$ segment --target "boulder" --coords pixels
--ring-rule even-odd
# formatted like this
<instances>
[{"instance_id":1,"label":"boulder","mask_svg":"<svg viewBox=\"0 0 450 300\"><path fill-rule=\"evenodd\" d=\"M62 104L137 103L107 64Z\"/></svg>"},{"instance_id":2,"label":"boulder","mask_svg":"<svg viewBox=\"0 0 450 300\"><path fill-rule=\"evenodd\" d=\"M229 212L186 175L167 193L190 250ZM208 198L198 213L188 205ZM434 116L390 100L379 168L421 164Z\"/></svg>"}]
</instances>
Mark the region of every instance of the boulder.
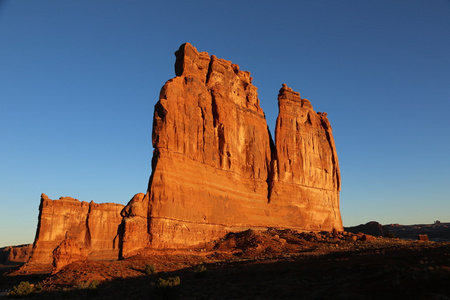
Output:
<instances>
[{"instance_id":1,"label":"boulder","mask_svg":"<svg viewBox=\"0 0 450 300\"><path fill-rule=\"evenodd\" d=\"M426 234L419 234L418 236L418 240L421 241L429 241L428 235Z\"/></svg>"},{"instance_id":2,"label":"boulder","mask_svg":"<svg viewBox=\"0 0 450 300\"><path fill-rule=\"evenodd\" d=\"M77 241L69 238L62 241L60 245L53 251L52 256L53 260L52 264L53 268L53 273L55 273L62 269L65 266L73 262L87 260L88 258L88 251L84 245L80 245Z\"/></svg>"},{"instance_id":3,"label":"boulder","mask_svg":"<svg viewBox=\"0 0 450 300\"><path fill-rule=\"evenodd\" d=\"M360 238L361 241L375 241L376 239L376 237L368 234L363 234Z\"/></svg>"}]
</instances>

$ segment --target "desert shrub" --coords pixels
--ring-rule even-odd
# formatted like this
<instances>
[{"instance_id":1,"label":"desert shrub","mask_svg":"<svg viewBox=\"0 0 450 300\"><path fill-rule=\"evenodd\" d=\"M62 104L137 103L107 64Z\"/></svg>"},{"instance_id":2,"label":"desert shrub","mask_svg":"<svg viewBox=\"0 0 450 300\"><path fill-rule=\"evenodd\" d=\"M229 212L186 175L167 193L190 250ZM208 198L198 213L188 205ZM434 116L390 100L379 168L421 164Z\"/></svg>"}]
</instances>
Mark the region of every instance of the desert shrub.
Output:
<instances>
[{"instance_id":1,"label":"desert shrub","mask_svg":"<svg viewBox=\"0 0 450 300\"><path fill-rule=\"evenodd\" d=\"M98 295L98 291L97 288L99 284L99 282L98 280L94 280L92 281L85 281L79 284L78 287L80 289L85 290L85 292L88 297L92 297Z\"/></svg>"},{"instance_id":2,"label":"desert shrub","mask_svg":"<svg viewBox=\"0 0 450 300\"><path fill-rule=\"evenodd\" d=\"M383 235L387 238L395 238L396 237L394 233L392 232L388 232Z\"/></svg>"},{"instance_id":3,"label":"desert shrub","mask_svg":"<svg viewBox=\"0 0 450 300\"><path fill-rule=\"evenodd\" d=\"M35 290L38 291L42 291L43 289L43 284L41 283L39 283L35 285Z\"/></svg>"},{"instance_id":4,"label":"desert shrub","mask_svg":"<svg viewBox=\"0 0 450 300\"><path fill-rule=\"evenodd\" d=\"M155 266L151 264L147 264L145 268L145 274L148 275L153 275L157 273Z\"/></svg>"},{"instance_id":5,"label":"desert shrub","mask_svg":"<svg viewBox=\"0 0 450 300\"><path fill-rule=\"evenodd\" d=\"M24 296L28 295L33 292L34 289L32 285L27 281L25 282L23 281L19 283L19 285L13 287L11 291L10 291L8 295L11 296Z\"/></svg>"},{"instance_id":6,"label":"desert shrub","mask_svg":"<svg viewBox=\"0 0 450 300\"><path fill-rule=\"evenodd\" d=\"M156 286L158 288L163 288L161 289L176 287L180 285L181 281L179 276L175 276L177 277L170 277L166 279L160 278L159 278L157 283Z\"/></svg>"},{"instance_id":7,"label":"desert shrub","mask_svg":"<svg viewBox=\"0 0 450 300\"><path fill-rule=\"evenodd\" d=\"M79 289L87 289L89 285L90 282L89 281L86 281L79 283L78 286Z\"/></svg>"},{"instance_id":8,"label":"desert shrub","mask_svg":"<svg viewBox=\"0 0 450 300\"><path fill-rule=\"evenodd\" d=\"M99 282L98 280L95 280L91 281L86 281L79 284L78 287L81 289L86 289L93 290L97 289Z\"/></svg>"},{"instance_id":9,"label":"desert shrub","mask_svg":"<svg viewBox=\"0 0 450 300\"><path fill-rule=\"evenodd\" d=\"M90 283L88 287L88 289L95 290L93 289L97 289L99 282L98 280L94 280L91 282Z\"/></svg>"},{"instance_id":10,"label":"desert shrub","mask_svg":"<svg viewBox=\"0 0 450 300\"><path fill-rule=\"evenodd\" d=\"M155 292L159 295L164 299L175 299L179 298L181 281L179 276L175 276L177 277L170 277L166 279L160 278L159 277L158 281L155 286Z\"/></svg>"},{"instance_id":11,"label":"desert shrub","mask_svg":"<svg viewBox=\"0 0 450 300\"><path fill-rule=\"evenodd\" d=\"M205 277L207 273L207 269L206 266L202 265L198 265L194 270L195 276L198 277Z\"/></svg>"}]
</instances>

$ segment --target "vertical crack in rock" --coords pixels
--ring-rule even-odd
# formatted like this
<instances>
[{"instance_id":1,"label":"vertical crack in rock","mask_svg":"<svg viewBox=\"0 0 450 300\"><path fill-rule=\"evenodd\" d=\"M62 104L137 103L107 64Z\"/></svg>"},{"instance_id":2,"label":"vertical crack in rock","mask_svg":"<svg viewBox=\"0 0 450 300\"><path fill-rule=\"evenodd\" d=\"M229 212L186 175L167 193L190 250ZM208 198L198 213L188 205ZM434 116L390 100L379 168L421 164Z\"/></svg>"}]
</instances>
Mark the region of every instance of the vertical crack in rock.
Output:
<instances>
[{"instance_id":1,"label":"vertical crack in rock","mask_svg":"<svg viewBox=\"0 0 450 300\"><path fill-rule=\"evenodd\" d=\"M326 140L328 141L331 151L332 156L333 176L335 177L336 187L337 191L340 191L341 186L340 185L340 175L339 166L334 140L332 133L332 129L328 119L327 117L327 113L322 113L321 115L320 113L322 127L325 129L326 136Z\"/></svg>"},{"instance_id":2,"label":"vertical crack in rock","mask_svg":"<svg viewBox=\"0 0 450 300\"><path fill-rule=\"evenodd\" d=\"M86 216L85 223L86 231L84 241L84 245L86 248L90 248L91 246L91 235L89 223L90 223L89 221L90 215L92 211L92 201L89 205L88 212Z\"/></svg>"},{"instance_id":3,"label":"vertical crack in rock","mask_svg":"<svg viewBox=\"0 0 450 300\"><path fill-rule=\"evenodd\" d=\"M276 148L269 126L267 126L267 132L269 136L270 154L270 159L268 159L266 163L267 175L266 179L267 185L267 202L270 203L272 195L273 183L275 179L275 164L277 160L277 155Z\"/></svg>"},{"instance_id":4,"label":"vertical crack in rock","mask_svg":"<svg viewBox=\"0 0 450 300\"><path fill-rule=\"evenodd\" d=\"M208 86L210 79L210 78L212 71L212 67L213 61L211 58L208 65L208 70L206 76L205 81Z\"/></svg>"}]
</instances>

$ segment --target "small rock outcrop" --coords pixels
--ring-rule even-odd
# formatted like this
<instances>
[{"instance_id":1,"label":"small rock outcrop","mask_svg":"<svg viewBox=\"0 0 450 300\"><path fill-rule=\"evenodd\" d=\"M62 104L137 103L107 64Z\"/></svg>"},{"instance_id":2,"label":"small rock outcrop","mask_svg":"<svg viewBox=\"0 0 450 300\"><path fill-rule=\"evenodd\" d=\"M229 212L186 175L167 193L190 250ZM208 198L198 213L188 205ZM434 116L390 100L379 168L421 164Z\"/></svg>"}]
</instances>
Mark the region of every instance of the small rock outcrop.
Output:
<instances>
[{"instance_id":1,"label":"small rock outcrop","mask_svg":"<svg viewBox=\"0 0 450 300\"><path fill-rule=\"evenodd\" d=\"M120 213L124 206L120 204L108 203L98 204L92 201L90 203L69 197L62 197L57 200L52 200L42 193L40 208L38 226L31 256L27 264L50 264L54 263L54 257L61 261L56 265L58 267L75 257L81 257L80 255L66 255L69 249L82 248L85 253L83 257L87 257L91 259L117 259L119 254L119 226L122 220Z\"/></svg>"},{"instance_id":2,"label":"small rock outcrop","mask_svg":"<svg viewBox=\"0 0 450 300\"><path fill-rule=\"evenodd\" d=\"M53 268L53 273L55 273L62 269L65 266L73 262L78 261L87 260L89 256L87 250L74 240L70 239L64 239L61 243L53 252L53 260L52 264Z\"/></svg>"},{"instance_id":3,"label":"small rock outcrop","mask_svg":"<svg viewBox=\"0 0 450 300\"><path fill-rule=\"evenodd\" d=\"M339 207L340 173L331 127L325 113L316 113L308 100L300 98L300 94L283 85L278 96L279 110L274 142L268 129L264 113L260 107L257 92L249 72L240 70L237 65L204 52L199 52L189 43L182 45L176 53L175 73L176 77L168 81L161 90L159 100L155 107L153 123L153 147L152 172L147 193L136 195L122 212L124 228L123 253L126 257L145 247L160 248L176 248L196 245L221 237L227 232L253 228L262 228L272 227L319 231L343 230Z\"/></svg>"},{"instance_id":4,"label":"small rock outcrop","mask_svg":"<svg viewBox=\"0 0 450 300\"><path fill-rule=\"evenodd\" d=\"M23 263L27 262L30 256L33 244L26 244L24 245L12 246L4 247L0 248L0 264L3 265L14 265Z\"/></svg>"}]
</instances>

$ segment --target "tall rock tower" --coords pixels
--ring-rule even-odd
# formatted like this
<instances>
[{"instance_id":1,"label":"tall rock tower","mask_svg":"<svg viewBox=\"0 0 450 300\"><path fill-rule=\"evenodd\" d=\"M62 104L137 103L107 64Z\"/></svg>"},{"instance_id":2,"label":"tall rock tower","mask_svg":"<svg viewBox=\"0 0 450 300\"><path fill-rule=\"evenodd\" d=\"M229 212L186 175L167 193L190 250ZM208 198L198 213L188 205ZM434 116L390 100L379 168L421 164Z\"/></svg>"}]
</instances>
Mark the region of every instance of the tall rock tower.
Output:
<instances>
[{"instance_id":1,"label":"tall rock tower","mask_svg":"<svg viewBox=\"0 0 450 300\"><path fill-rule=\"evenodd\" d=\"M136 195L122 212L123 228L122 250L125 257L145 247L160 248L177 248L197 245L223 236L226 232L254 228L276 227L303 230L343 230L339 209L340 176L336 152L330 126L325 114L315 113L310 103L284 84L279 95L279 114L274 145L267 125L264 113L259 105L258 95L249 72L241 71L237 65L204 52L200 53L189 43L182 45L176 53L175 73L176 77L168 81L161 90L159 100L155 106L152 137L154 150L152 162L152 172L147 193Z\"/></svg>"},{"instance_id":2,"label":"tall rock tower","mask_svg":"<svg viewBox=\"0 0 450 300\"><path fill-rule=\"evenodd\" d=\"M331 128L326 113L316 113L308 99L301 99L299 93L293 91L284 84L278 95L279 113L276 124L275 138L276 150L273 165L273 173L270 198L272 204L291 208L284 217L285 226L299 227L305 230L328 230L333 229L342 230L342 224L339 207L340 176L338 160Z\"/></svg>"}]
</instances>

